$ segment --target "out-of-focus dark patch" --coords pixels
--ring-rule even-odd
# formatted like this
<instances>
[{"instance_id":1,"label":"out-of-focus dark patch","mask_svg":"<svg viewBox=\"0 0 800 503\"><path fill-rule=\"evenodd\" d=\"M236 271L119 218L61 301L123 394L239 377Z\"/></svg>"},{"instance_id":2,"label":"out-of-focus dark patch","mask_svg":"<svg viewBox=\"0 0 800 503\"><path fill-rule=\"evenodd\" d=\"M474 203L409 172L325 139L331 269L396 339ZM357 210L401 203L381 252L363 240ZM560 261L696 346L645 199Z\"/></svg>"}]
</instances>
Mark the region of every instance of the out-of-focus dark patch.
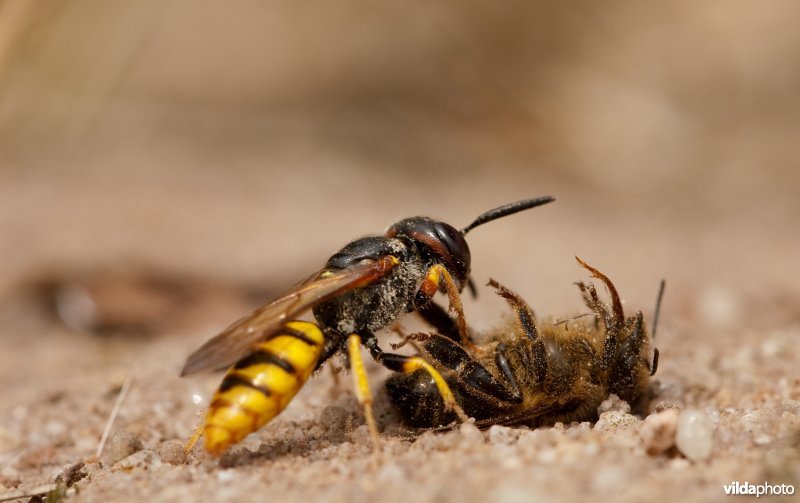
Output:
<instances>
[{"instance_id":1,"label":"out-of-focus dark patch","mask_svg":"<svg viewBox=\"0 0 800 503\"><path fill-rule=\"evenodd\" d=\"M126 270L106 270L48 274L30 281L22 290L27 298L49 318L73 330L105 336L118 334L148 336L156 336L168 332L200 325L232 310L250 309L274 296L279 291L252 285L145 269Z\"/></svg>"}]
</instances>

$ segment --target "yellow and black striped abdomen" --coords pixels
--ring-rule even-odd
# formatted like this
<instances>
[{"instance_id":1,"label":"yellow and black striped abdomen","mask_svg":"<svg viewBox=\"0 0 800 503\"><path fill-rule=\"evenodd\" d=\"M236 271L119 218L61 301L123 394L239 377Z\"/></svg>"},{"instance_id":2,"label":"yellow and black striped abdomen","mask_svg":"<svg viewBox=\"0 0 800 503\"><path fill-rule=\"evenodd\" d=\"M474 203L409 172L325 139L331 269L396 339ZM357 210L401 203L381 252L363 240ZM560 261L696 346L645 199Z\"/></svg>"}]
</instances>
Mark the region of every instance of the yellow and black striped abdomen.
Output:
<instances>
[{"instance_id":1,"label":"yellow and black striped abdomen","mask_svg":"<svg viewBox=\"0 0 800 503\"><path fill-rule=\"evenodd\" d=\"M289 321L276 336L255 345L253 351L234 365L226 374L208 409L204 428L205 448L209 453L217 455L249 434L256 431L282 411L308 379L316 367L325 337L320 328L313 323L302 321Z\"/></svg>"}]
</instances>

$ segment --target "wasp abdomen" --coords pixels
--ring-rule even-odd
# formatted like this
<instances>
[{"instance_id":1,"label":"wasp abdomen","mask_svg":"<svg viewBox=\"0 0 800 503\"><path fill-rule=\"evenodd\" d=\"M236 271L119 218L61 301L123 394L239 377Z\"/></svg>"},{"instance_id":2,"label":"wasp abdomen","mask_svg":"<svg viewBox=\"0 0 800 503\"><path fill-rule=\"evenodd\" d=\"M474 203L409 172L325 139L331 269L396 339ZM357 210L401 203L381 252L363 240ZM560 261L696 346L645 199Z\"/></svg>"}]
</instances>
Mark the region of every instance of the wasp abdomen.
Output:
<instances>
[{"instance_id":1,"label":"wasp abdomen","mask_svg":"<svg viewBox=\"0 0 800 503\"><path fill-rule=\"evenodd\" d=\"M264 425L282 411L307 380L316 367L322 350L324 335L320 328L313 323L302 321L290 321L273 337L255 345L253 351L236 363L226 374L209 407L205 424L205 448L209 453L218 454Z\"/></svg>"}]
</instances>

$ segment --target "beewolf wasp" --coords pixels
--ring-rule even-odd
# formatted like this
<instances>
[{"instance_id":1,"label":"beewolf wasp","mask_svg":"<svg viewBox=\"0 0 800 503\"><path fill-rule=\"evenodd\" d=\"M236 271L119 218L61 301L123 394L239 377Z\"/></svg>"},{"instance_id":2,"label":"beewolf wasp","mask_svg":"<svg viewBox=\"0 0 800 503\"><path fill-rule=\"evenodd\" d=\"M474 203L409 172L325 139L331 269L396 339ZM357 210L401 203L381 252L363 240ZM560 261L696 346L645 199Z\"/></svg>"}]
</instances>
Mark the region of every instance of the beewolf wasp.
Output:
<instances>
[{"instance_id":1,"label":"beewolf wasp","mask_svg":"<svg viewBox=\"0 0 800 503\"><path fill-rule=\"evenodd\" d=\"M314 371L340 350L348 356L355 382L356 396L363 407L373 444L378 446L378 431L372 411L372 397L360 351L360 345L365 345L376 362L393 371L408 373L423 370L434 380L447 408L461 413L447 383L437 370L420 357L386 353L380 347L375 332L388 326L405 313L416 311L437 330L451 331L452 318L446 311L431 300L438 290L448 295L450 311L455 314L457 337L465 347L471 347L459 294L466 285L474 292L470 277L471 253L464 237L473 229L496 219L551 202L554 198L547 196L515 202L487 211L461 230L441 221L425 217L408 218L391 225L384 235L356 239L331 256L321 271L313 274L284 294L236 322L188 356L181 375L185 376L203 371L229 368L211 402L204 422L187 444L187 451L204 434L206 451L216 455L263 426L283 410ZM317 323L294 319L308 309L312 310Z\"/></svg>"}]
</instances>

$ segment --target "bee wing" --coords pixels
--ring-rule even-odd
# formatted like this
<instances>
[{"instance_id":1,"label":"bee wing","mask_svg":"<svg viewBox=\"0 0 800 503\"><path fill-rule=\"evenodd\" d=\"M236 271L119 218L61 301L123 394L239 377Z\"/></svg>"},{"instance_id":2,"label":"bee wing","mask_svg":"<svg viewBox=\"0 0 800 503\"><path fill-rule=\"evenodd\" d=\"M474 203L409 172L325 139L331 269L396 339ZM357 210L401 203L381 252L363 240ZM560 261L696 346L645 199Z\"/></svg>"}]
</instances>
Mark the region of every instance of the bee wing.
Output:
<instances>
[{"instance_id":1,"label":"bee wing","mask_svg":"<svg viewBox=\"0 0 800 503\"><path fill-rule=\"evenodd\" d=\"M566 406L551 402L544 402L522 411L514 412L510 414L498 416L482 420L475 421L475 425L479 428L487 428L493 425L513 425L528 421L531 421L544 415L554 413L560 410L568 409L578 404L569 403Z\"/></svg>"},{"instance_id":2,"label":"bee wing","mask_svg":"<svg viewBox=\"0 0 800 503\"><path fill-rule=\"evenodd\" d=\"M287 320L316 305L343 293L370 284L388 273L398 260L390 254L374 261L366 261L348 268L331 272L321 271L310 276L281 296L235 322L225 330L208 341L189 356L181 372L181 377L209 370L220 370L231 366L248 352L253 344L274 335Z\"/></svg>"}]
</instances>

